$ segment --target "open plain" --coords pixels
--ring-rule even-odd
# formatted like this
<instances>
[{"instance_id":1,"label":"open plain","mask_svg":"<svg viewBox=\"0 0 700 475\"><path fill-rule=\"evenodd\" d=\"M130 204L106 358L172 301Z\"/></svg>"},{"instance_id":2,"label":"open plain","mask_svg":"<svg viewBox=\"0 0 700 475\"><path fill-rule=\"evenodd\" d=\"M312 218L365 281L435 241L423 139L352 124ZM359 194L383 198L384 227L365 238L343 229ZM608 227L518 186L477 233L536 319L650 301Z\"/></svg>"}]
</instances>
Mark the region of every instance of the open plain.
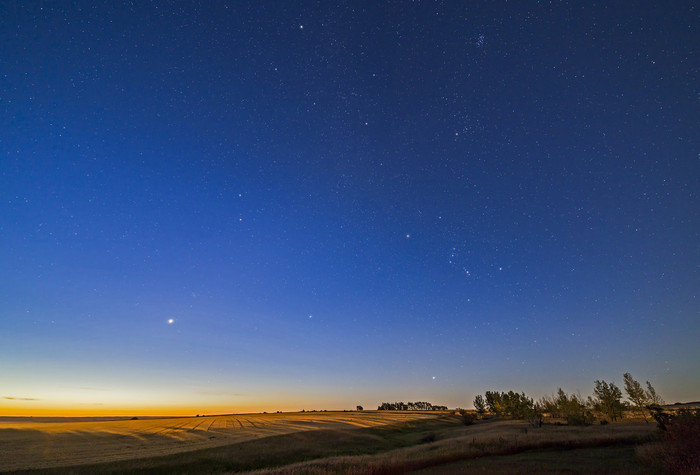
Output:
<instances>
[{"instance_id":1,"label":"open plain","mask_svg":"<svg viewBox=\"0 0 700 475\"><path fill-rule=\"evenodd\" d=\"M54 419L50 422L42 422L42 418L37 418L38 422L16 419L0 420L0 445L2 452L0 459L0 471L61 467L127 460L166 455L235 444L255 439L312 430L332 430L373 427L404 422L437 418L436 414L426 413L367 412L315 412L227 415L169 418L154 418L131 420L108 420Z\"/></svg>"},{"instance_id":2,"label":"open plain","mask_svg":"<svg viewBox=\"0 0 700 475\"><path fill-rule=\"evenodd\" d=\"M0 471L39 471L43 473L237 473L253 471L282 474L333 473L371 474L376 473L470 473L474 471L497 473L520 473L523 467L550 473L658 473L657 469L638 458L637 448L652 441L656 430L654 424L631 422L575 427L550 423L535 428L523 421L489 419L465 426L460 416L449 412L365 411L360 412L318 412L227 415L129 420L79 420L61 419L52 421L0 420Z\"/></svg>"}]
</instances>

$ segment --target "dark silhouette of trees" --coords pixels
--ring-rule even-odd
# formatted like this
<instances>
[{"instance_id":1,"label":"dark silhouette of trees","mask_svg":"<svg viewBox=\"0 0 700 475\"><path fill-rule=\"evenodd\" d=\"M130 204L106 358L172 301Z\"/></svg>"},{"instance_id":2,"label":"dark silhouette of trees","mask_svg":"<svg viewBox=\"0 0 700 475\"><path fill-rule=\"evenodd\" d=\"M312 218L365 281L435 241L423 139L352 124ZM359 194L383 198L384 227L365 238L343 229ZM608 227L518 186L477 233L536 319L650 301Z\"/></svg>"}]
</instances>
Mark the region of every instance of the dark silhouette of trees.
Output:
<instances>
[{"instance_id":1,"label":"dark silhouette of trees","mask_svg":"<svg viewBox=\"0 0 700 475\"><path fill-rule=\"evenodd\" d=\"M603 380L595 380L594 397L592 400L595 409L602 413L612 421L615 421L619 418L621 418L624 407L621 401L622 393L620 389L613 383L608 383Z\"/></svg>"},{"instance_id":2,"label":"dark silhouette of trees","mask_svg":"<svg viewBox=\"0 0 700 475\"><path fill-rule=\"evenodd\" d=\"M644 420L648 423L648 419L647 415L649 409L646 407L650 405L649 395L647 393L638 381L634 380L630 373L624 373L624 381L625 391L629 400L631 403L633 408L643 416Z\"/></svg>"},{"instance_id":3,"label":"dark silhouette of trees","mask_svg":"<svg viewBox=\"0 0 700 475\"><path fill-rule=\"evenodd\" d=\"M652 405L664 405L665 403L663 399L657 394L654 388L649 381L646 381L647 389L647 395L649 399L649 404Z\"/></svg>"},{"instance_id":4,"label":"dark silhouette of trees","mask_svg":"<svg viewBox=\"0 0 700 475\"><path fill-rule=\"evenodd\" d=\"M486 391L485 396L485 405L492 414L501 417L510 417L518 419L525 419L529 417L535 409L533 400L529 398L524 393L517 393L511 390L507 392L490 391ZM477 403L475 397L475 408Z\"/></svg>"},{"instance_id":5,"label":"dark silhouette of trees","mask_svg":"<svg viewBox=\"0 0 700 475\"><path fill-rule=\"evenodd\" d=\"M595 419L591 410L582 397L574 394L568 395L559 387L556 395L548 397L546 396L540 399L539 404L544 412L548 413L552 418L562 418L566 420L568 425L589 425L593 423Z\"/></svg>"},{"instance_id":6,"label":"dark silhouette of trees","mask_svg":"<svg viewBox=\"0 0 700 475\"><path fill-rule=\"evenodd\" d=\"M486 410L486 402L483 396L478 394L475 398L473 403L476 410L479 415L481 415L485 414Z\"/></svg>"},{"instance_id":7,"label":"dark silhouette of trees","mask_svg":"<svg viewBox=\"0 0 700 475\"><path fill-rule=\"evenodd\" d=\"M378 406L378 410L408 411L430 411L447 410L447 406L434 405L428 402L410 402L406 403L402 402L396 402L392 403L384 402Z\"/></svg>"},{"instance_id":8,"label":"dark silhouette of trees","mask_svg":"<svg viewBox=\"0 0 700 475\"><path fill-rule=\"evenodd\" d=\"M591 425L597 418L601 418L601 424L621 420L624 411L630 409L630 404L622 400L622 390L613 382L609 383L603 380L595 380L594 395L585 399L579 394L568 394L560 387L555 395L545 396L535 403L532 398L527 397L524 392L519 393L512 391L503 392L495 391L487 391L483 395L477 395L473 401L477 414L482 415L487 412L499 417L529 420L532 425L537 426L541 425L545 414L554 419L565 419L568 425ZM649 414L661 414L663 401L648 380L646 390L626 372L624 376L626 393L633 407L642 412L646 421Z\"/></svg>"},{"instance_id":9,"label":"dark silhouette of trees","mask_svg":"<svg viewBox=\"0 0 700 475\"><path fill-rule=\"evenodd\" d=\"M629 400L636 411L642 414L645 422L648 422L648 415L650 415L651 407L659 406L663 404L663 400L658 395L649 381L646 382L647 387L646 391L640 383L633 378L630 373L624 373L624 381L625 391Z\"/></svg>"},{"instance_id":10,"label":"dark silhouette of trees","mask_svg":"<svg viewBox=\"0 0 700 475\"><path fill-rule=\"evenodd\" d=\"M498 416L504 414L504 407L502 401L501 394L498 392L490 391L486 391L485 394L486 407L490 413Z\"/></svg>"}]
</instances>

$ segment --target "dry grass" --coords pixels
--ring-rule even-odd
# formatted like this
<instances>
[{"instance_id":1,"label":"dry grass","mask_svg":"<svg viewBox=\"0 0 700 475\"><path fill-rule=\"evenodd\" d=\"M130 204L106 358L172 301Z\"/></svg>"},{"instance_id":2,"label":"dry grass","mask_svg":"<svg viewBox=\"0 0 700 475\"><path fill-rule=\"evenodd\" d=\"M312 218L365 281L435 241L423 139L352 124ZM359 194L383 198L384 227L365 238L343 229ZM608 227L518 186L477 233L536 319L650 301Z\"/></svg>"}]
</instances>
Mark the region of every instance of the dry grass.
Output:
<instances>
[{"instance_id":1,"label":"dry grass","mask_svg":"<svg viewBox=\"0 0 700 475\"><path fill-rule=\"evenodd\" d=\"M612 424L605 426L578 427L550 426L534 429L519 421L502 421L477 424L466 428L450 432L453 436L427 444L398 449L379 454L371 455L331 457L319 460L290 465L273 470L267 469L251 473L261 473L281 475L342 473L358 475L377 474L396 474L422 470L432 471L439 467L471 460L487 458L492 461L498 456L520 454L527 451L555 451L547 457L550 462L561 457L561 450L596 449L626 445L645 440L653 433L653 425L633 423ZM630 473L640 473L632 468ZM447 469L446 473L455 473Z\"/></svg>"},{"instance_id":2,"label":"dry grass","mask_svg":"<svg viewBox=\"0 0 700 475\"><path fill-rule=\"evenodd\" d=\"M365 412L332 412L233 415L182 418L104 421L31 422L11 421L0 422L0 445L2 452L0 459L0 471L20 470L93 464L167 455L202 449L232 445L263 438L313 430L344 430L373 427L420 420L433 420L440 415L426 413Z\"/></svg>"},{"instance_id":3,"label":"dry grass","mask_svg":"<svg viewBox=\"0 0 700 475\"><path fill-rule=\"evenodd\" d=\"M634 446L650 439L656 430L654 424L624 423L578 427L550 425L535 429L520 421L483 421L464 427L459 416L442 414L377 412L367 411L362 413L311 413L226 416L135 421L99 421L83 424L50 425L42 431L31 432L15 427L12 433L0 431L0 444L10 441L19 452L23 468L42 468L42 473L80 474L95 473L232 473L319 474L336 473L359 474L394 474L418 471L425 473L458 473L472 470L499 473L549 472L556 473L656 473L640 463L634 452ZM33 444L22 454L22 443ZM122 453L117 452L128 444L130 448ZM574 470L571 466L571 460L578 460ZM3 459L3 469L7 469L7 459Z\"/></svg>"},{"instance_id":4,"label":"dry grass","mask_svg":"<svg viewBox=\"0 0 700 475\"><path fill-rule=\"evenodd\" d=\"M452 475L460 473L482 473L491 475L510 474L538 474L545 473L549 475L557 474L566 475L580 474L611 475L657 475L658 471L651 467L646 467L640 463L635 454L634 446L628 445L563 450L553 449L526 451L511 455L483 457L432 467L414 472L415 474Z\"/></svg>"}]
</instances>

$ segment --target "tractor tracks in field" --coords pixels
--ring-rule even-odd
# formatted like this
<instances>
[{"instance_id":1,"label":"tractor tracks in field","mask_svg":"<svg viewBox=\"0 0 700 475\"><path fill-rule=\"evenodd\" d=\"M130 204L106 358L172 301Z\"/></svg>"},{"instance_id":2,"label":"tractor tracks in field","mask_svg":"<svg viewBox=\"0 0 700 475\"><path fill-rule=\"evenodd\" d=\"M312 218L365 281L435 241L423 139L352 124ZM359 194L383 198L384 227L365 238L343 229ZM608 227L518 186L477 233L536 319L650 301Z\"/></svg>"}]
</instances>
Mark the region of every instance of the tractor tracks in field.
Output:
<instances>
[{"instance_id":1,"label":"tractor tracks in field","mask_svg":"<svg viewBox=\"0 0 700 475\"><path fill-rule=\"evenodd\" d=\"M205 420L198 423L188 430L195 432L193 431L196 431L198 427L206 422ZM208 428L207 429L208 431Z\"/></svg>"},{"instance_id":2,"label":"tractor tracks in field","mask_svg":"<svg viewBox=\"0 0 700 475\"><path fill-rule=\"evenodd\" d=\"M236 429L240 428L241 429L244 427L242 423L236 418L230 418L226 420L226 429Z\"/></svg>"},{"instance_id":3,"label":"tractor tracks in field","mask_svg":"<svg viewBox=\"0 0 700 475\"><path fill-rule=\"evenodd\" d=\"M204 420L198 423L191 428L189 429L192 433L193 432L197 431L200 426L206 425L206 428L200 429L198 430L208 432L217 420L217 418L214 418L210 420Z\"/></svg>"},{"instance_id":4,"label":"tractor tracks in field","mask_svg":"<svg viewBox=\"0 0 700 475\"><path fill-rule=\"evenodd\" d=\"M188 424L188 420L178 425L168 426L166 426L159 430L151 432L152 435L156 435L161 434L165 432L174 432L181 431L184 426Z\"/></svg>"}]
</instances>

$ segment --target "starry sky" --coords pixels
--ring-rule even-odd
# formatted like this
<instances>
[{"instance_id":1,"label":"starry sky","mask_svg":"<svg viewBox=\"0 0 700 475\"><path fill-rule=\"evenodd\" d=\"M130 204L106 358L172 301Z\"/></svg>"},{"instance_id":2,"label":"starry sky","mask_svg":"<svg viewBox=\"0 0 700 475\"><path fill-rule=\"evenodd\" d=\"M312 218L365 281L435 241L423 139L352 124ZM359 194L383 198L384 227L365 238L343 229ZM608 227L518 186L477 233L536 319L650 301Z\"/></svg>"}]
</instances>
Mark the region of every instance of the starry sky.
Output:
<instances>
[{"instance_id":1,"label":"starry sky","mask_svg":"<svg viewBox=\"0 0 700 475\"><path fill-rule=\"evenodd\" d=\"M700 29L700 11L693 2L385 1L35 2L0 3L0 414L171 414L374 407L383 401L422 401L469 408L475 394L490 390L521 390L538 398L559 388L590 395L596 378L621 383L624 371L653 384L667 402L700 398Z\"/></svg>"}]
</instances>

